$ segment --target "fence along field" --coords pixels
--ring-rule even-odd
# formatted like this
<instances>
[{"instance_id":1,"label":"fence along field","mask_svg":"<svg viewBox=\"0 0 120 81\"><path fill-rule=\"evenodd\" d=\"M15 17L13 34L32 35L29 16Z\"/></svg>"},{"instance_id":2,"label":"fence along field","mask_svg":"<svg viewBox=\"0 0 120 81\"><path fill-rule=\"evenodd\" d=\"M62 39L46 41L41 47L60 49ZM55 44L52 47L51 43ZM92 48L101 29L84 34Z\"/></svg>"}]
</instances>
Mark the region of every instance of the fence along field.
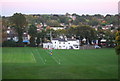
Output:
<instances>
[{"instance_id":1,"label":"fence along field","mask_svg":"<svg viewBox=\"0 0 120 81\"><path fill-rule=\"evenodd\" d=\"M49 53L51 51L40 48L36 48L22 47L20 48L3 48L3 79L43 79L117 79L118 74L118 59L116 54L115 53L114 49L104 49L82 50L52 50L53 54L51 57Z\"/></svg>"}]
</instances>

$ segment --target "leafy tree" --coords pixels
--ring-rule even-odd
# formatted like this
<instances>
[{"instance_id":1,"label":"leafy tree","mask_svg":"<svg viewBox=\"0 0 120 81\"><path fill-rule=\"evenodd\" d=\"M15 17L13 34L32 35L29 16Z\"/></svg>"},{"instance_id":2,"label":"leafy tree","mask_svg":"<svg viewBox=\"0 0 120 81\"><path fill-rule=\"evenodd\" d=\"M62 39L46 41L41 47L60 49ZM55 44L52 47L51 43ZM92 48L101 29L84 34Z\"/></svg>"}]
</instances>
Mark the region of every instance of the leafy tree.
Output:
<instances>
[{"instance_id":1,"label":"leafy tree","mask_svg":"<svg viewBox=\"0 0 120 81\"><path fill-rule=\"evenodd\" d=\"M85 17L79 16L80 15L75 15L76 19L72 22L74 23L72 24L79 25L79 23L85 24L86 20Z\"/></svg>"},{"instance_id":2,"label":"leafy tree","mask_svg":"<svg viewBox=\"0 0 120 81\"><path fill-rule=\"evenodd\" d=\"M59 20L59 16L57 15L52 15L51 18L51 20L57 20L58 21Z\"/></svg>"},{"instance_id":3,"label":"leafy tree","mask_svg":"<svg viewBox=\"0 0 120 81\"><path fill-rule=\"evenodd\" d=\"M88 24L92 26L96 26L101 23L96 19L93 19L89 21Z\"/></svg>"},{"instance_id":4,"label":"leafy tree","mask_svg":"<svg viewBox=\"0 0 120 81\"><path fill-rule=\"evenodd\" d=\"M57 31L56 29L56 33L58 36L62 36L66 35L66 30L64 29L58 29Z\"/></svg>"},{"instance_id":5,"label":"leafy tree","mask_svg":"<svg viewBox=\"0 0 120 81\"><path fill-rule=\"evenodd\" d=\"M98 31L103 29L102 28L100 25L97 29Z\"/></svg>"},{"instance_id":6,"label":"leafy tree","mask_svg":"<svg viewBox=\"0 0 120 81\"><path fill-rule=\"evenodd\" d=\"M48 41L46 40L50 40L50 31L54 31L50 29L46 29L48 30L43 30L37 33L37 40L36 38L37 47L39 44L43 45L41 44Z\"/></svg>"},{"instance_id":7,"label":"leafy tree","mask_svg":"<svg viewBox=\"0 0 120 81\"><path fill-rule=\"evenodd\" d=\"M90 45L92 41L92 40L96 39L97 35L96 37L96 33L95 29L92 28L88 26L84 25L76 27L71 27L67 29L67 37L69 38L73 36L82 41L83 38L86 38L87 39L86 44L89 42Z\"/></svg>"},{"instance_id":8,"label":"leafy tree","mask_svg":"<svg viewBox=\"0 0 120 81\"><path fill-rule=\"evenodd\" d=\"M111 24L116 25L118 24L118 16L111 15L107 15L106 14L105 19L107 22L107 24Z\"/></svg>"},{"instance_id":9,"label":"leafy tree","mask_svg":"<svg viewBox=\"0 0 120 81\"><path fill-rule=\"evenodd\" d=\"M50 29L51 33L52 33L52 37L55 38L59 37L58 36L57 31L52 29Z\"/></svg>"},{"instance_id":10,"label":"leafy tree","mask_svg":"<svg viewBox=\"0 0 120 81\"><path fill-rule=\"evenodd\" d=\"M104 30L100 28L99 27L97 33L98 45L101 46L101 44L100 44L102 39L106 39L106 46L113 47L114 47L115 33L110 31L111 30Z\"/></svg>"},{"instance_id":11,"label":"leafy tree","mask_svg":"<svg viewBox=\"0 0 120 81\"><path fill-rule=\"evenodd\" d=\"M59 19L60 23L64 23L67 22L67 16L66 18L63 14L62 16L59 16Z\"/></svg>"},{"instance_id":12,"label":"leafy tree","mask_svg":"<svg viewBox=\"0 0 120 81\"><path fill-rule=\"evenodd\" d=\"M69 38L72 36L76 35L76 31L75 27L71 27L66 30L67 36Z\"/></svg>"},{"instance_id":13,"label":"leafy tree","mask_svg":"<svg viewBox=\"0 0 120 81\"><path fill-rule=\"evenodd\" d=\"M40 38L39 34L40 36L40 33L37 33L37 36L36 43L38 47L41 41Z\"/></svg>"},{"instance_id":14,"label":"leafy tree","mask_svg":"<svg viewBox=\"0 0 120 81\"><path fill-rule=\"evenodd\" d=\"M78 18L79 22L86 22L86 19L82 17L80 17ZM77 19L77 18L76 17L76 19Z\"/></svg>"},{"instance_id":15,"label":"leafy tree","mask_svg":"<svg viewBox=\"0 0 120 81\"><path fill-rule=\"evenodd\" d=\"M114 47L115 34L116 33L111 32L110 30L106 30L105 32L104 30L105 34L104 38L107 40L106 43L108 47Z\"/></svg>"},{"instance_id":16,"label":"leafy tree","mask_svg":"<svg viewBox=\"0 0 120 81\"><path fill-rule=\"evenodd\" d=\"M67 17L65 21L65 25L68 25L69 27L70 23L72 23L72 19L68 17Z\"/></svg>"},{"instance_id":17,"label":"leafy tree","mask_svg":"<svg viewBox=\"0 0 120 81\"><path fill-rule=\"evenodd\" d=\"M104 17L104 16L100 14L99 14L92 15L98 19L103 19Z\"/></svg>"},{"instance_id":18,"label":"leafy tree","mask_svg":"<svg viewBox=\"0 0 120 81\"><path fill-rule=\"evenodd\" d=\"M30 25L29 30L28 28L28 33L30 36L30 46L33 46L31 47L35 46L35 38L37 34L37 27L34 25Z\"/></svg>"},{"instance_id":19,"label":"leafy tree","mask_svg":"<svg viewBox=\"0 0 120 81\"><path fill-rule=\"evenodd\" d=\"M47 36L47 30L43 30L37 33L37 38L36 43L40 44L38 43L40 42L42 46L42 43L46 42ZM41 41L38 41L39 40Z\"/></svg>"},{"instance_id":20,"label":"leafy tree","mask_svg":"<svg viewBox=\"0 0 120 81\"><path fill-rule=\"evenodd\" d=\"M100 28L102 27L98 28L97 34L98 44L100 47L101 45L101 41L103 37L104 39L105 33L103 29Z\"/></svg>"},{"instance_id":21,"label":"leafy tree","mask_svg":"<svg viewBox=\"0 0 120 81\"><path fill-rule=\"evenodd\" d=\"M11 19L11 22L15 29L18 34L18 40L19 38L18 43L20 45L24 44L23 43L23 39L22 38L24 30L27 25L27 23L26 19L24 15L20 13L16 13L11 17L10 21Z\"/></svg>"},{"instance_id":22,"label":"leafy tree","mask_svg":"<svg viewBox=\"0 0 120 81\"><path fill-rule=\"evenodd\" d=\"M15 41L11 40L6 40L8 41L4 41L2 44L2 47L16 47L17 45Z\"/></svg>"},{"instance_id":23,"label":"leafy tree","mask_svg":"<svg viewBox=\"0 0 120 81\"><path fill-rule=\"evenodd\" d=\"M116 34L116 42L117 46L115 48L116 54L119 55L120 53L120 30L119 28Z\"/></svg>"},{"instance_id":24,"label":"leafy tree","mask_svg":"<svg viewBox=\"0 0 120 81\"><path fill-rule=\"evenodd\" d=\"M32 15L25 15L26 19L28 23L28 25L35 24L37 19L37 18Z\"/></svg>"},{"instance_id":25,"label":"leafy tree","mask_svg":"<svg viewBox=\"0 0 120 81\"><path fill-rule=\"evenodd\" d=\"M49 20L45 23L49 26L54 26L57 27L55 26L60 26L60 23L56 20Z\"/></svg>"},{"instance_id":26,"label":"leafy tree","mask_svg":"<svg viewBox=\"0 0 120 81\"><path fill-rule=\"evenodd\" d=\"M36 42L38 47L39 45L40 44L41 44L41 46L44 41L42 40L44 40L44 36L42 31L40 32L37 33L37 37Z\"/></svg>"},{"instance_id":27,"label":"leafy tree","mask_svg":"<svg viewBox=\"0 0 120 81\"><path fill-rule=\"evenodd\" d=\"M79 24L79 20L75 19L77 20L72 21L72 24L77 25Z\"/></svg>"},{"instance_id":28,"label":"leafy tree","mask_svg":"<svg viewBox=\"0 0 120 81\"><path fill-rule=\"evenodd\" d=\"M41 15L40 18L39 16L37 20L40 24L41 22L44 28L45 28L45 23L48 22L46 21L50 19L50 16L48 15Z\"/></svg>"},{"instance_id":29,"label":"leafy tree","mask_svg":"<svg viewBox=\"0 0 120 81\"><path fill-rule=\"evenodd\" d=\"M1 24L2 28L0 32L1 34L2 32L1 36L2 34L2 42L6 40L7 40L7 27L8 27L10 22L8 21L10 20L5 17L2 17L2 19L0 19L0 23L1 21L0 26Z\"/></svg>"},{"instance_id":30,"label":"leafy tree","mask_svg":"<svg viewBox=\"0 0 120 81\"><path fill-rule=\"evenodd\" d=\"M76 36L80 36L81 41L84 37L86 40L86 44L88 44L88 41L90 45L91 43L91 41L95 39L96 39L96 33L95 29L92 28L88 26L80 26L76 28L77 32L76 31Z\"/></svg>"}]
</instances>

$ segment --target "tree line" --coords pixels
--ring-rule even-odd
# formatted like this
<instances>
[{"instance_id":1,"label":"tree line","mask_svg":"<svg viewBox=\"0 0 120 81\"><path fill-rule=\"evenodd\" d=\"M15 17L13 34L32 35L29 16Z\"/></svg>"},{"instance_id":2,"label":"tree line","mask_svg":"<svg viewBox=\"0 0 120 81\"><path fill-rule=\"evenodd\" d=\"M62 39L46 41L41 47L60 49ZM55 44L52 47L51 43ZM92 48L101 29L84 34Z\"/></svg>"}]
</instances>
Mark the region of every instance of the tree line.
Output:
<instances>
[{"instance_id":1,"label":"tree line","mask_svg":"<svg viewBox=\"0 0 120 81\"><path fill-rule=\"evenodd\" d=\"M13 27L15 30L18 36L18 47L19 45L22 46L23 44L22 40L23 41L22 37L24 32L27 32L30 36L30 46L35 46L37 43L37 47L40 43L47 42L50 40L50 31L52 32L52 36L55 38L59 37L60 35L63 36L67 36L68 38L73 37L77 39L82 40L84 37L86 40L86 45L87 43L91 44L92 40L101 40L102 38L106 38L108 42L112 43L112 42L115 38L115 32L111 32L110 30L103 31L101 28L101 26L103 26L107 24L113 24L115 27L118 23L117 19L117 15L108 15L104 16L99 14L93 15L83 15L81 16L76 14L72 14L73 17L75 17L75 20L70 17L69 18L70 14L62 15L24 15L20 13L15 13L13 16L9 17L4 17L2 18L3 28L3 38L4 40L6 30L8 26ZM51 29L47 29L45 28L45 24L47 24L49 26L61 26L60 23L64 24L65 27L66 25L66 29L61 29L54 31L56 30ZM37 31L37 28L35 24L39 24L37 23L41 23L44 29L40 31ZM98 28L97 32L92 26L97 26L100 25Z\"/></svg>"}]
</instances>

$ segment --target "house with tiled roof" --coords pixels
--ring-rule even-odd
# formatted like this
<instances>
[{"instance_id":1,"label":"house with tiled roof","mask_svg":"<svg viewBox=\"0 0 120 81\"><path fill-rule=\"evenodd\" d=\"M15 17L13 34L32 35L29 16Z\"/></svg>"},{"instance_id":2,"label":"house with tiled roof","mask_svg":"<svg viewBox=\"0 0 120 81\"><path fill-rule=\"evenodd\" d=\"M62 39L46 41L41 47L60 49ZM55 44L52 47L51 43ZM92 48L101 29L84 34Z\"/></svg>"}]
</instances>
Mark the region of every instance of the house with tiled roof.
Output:
<instances>
[{"instance_id":1,"label":"house with tiled roof","mask_svg":"<svg viewBox=\"0 0 120 81\"><path fill-rule=\"evenodd\" d=\"M68 38L70 39L64 38L54 38L50 41L52 42L47 43L43 43L43 48L48 49L79 49L80 47L80 45L79 40Z\"/></svg>"}]
</instances>

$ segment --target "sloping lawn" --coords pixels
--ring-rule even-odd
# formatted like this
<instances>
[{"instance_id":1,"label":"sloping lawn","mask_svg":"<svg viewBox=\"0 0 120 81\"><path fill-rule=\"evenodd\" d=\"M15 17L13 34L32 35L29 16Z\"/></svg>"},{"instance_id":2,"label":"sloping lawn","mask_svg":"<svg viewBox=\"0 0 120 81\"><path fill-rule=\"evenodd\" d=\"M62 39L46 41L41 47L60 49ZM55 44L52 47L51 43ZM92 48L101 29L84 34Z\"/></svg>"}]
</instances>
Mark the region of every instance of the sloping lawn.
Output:
<instances>
[{"instance_id":1,"label":"sloping lawn","mask_svg":"<svg viewBox=\"0 0 120 81\"><path fill-rule=\"evenodd\" d=\"M2 60L3 66L3 79L117 79L118 73L118 57L115 53L114 49L112 48L106 49L108 48L101 49L83 50L52 50L53 54L51 57L49 54L50 50L46 50L41 48L19 47L21 48L3 48Z\"/></svg>"}]
</instances>

